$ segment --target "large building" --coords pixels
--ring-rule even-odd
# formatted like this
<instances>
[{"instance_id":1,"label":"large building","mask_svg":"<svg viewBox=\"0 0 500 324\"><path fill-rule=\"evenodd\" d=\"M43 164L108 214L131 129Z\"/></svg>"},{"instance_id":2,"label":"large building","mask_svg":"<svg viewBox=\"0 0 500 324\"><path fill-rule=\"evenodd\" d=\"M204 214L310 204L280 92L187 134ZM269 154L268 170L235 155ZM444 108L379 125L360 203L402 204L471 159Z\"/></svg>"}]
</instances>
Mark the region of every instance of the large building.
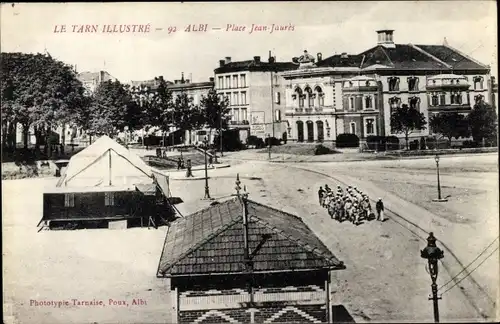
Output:
<instances>
[{"instance_id":1,"label":"large building","mask_svg":"<svg viewBox=\"0 0 500 324\"><path fill-rule=\"evenodd\" d=\"M231 110L231 117L230 128L239 129L240 140L245 141L250 134L261 137L270 136L281 138L285 130L283 117L284 105L283 80L279 74L280 72L297 69L298 65L291 62L276 62L275 58L270 55L268 61L262 61L260 56L256 56L251 60L232 62L231 56L219 61L219 67L214 70L215 76L215 86L218 93L228 99Z\"/></svg>"},{"instance_id":2,"label":"large building","mask_svg":"<svg viewBox=\"0 0 500 324\"><path fill-rule=\"evenodd\" d=\"M432 114L454 111L467 114L478 100L490 101L492 97L490 86L490 68L448 45L445 40L443 45L394 44L393 30L377 30L378 42L375 46L359 54L351 55L344 53L323 59L319 52L316 60L306 53L299 59L301 64L298 69L281 73L286 82L286 106L285 117L287 121L288 137L295 141L335 141L338 135L344 133L355 133L362 141L371 135L391 136L400 134L391 134L390 113L404 104L415 108L424 114L427 120ZM429 135L430 129L412 133L410 137L417 138Z\"/></svg>"}]
</instances>

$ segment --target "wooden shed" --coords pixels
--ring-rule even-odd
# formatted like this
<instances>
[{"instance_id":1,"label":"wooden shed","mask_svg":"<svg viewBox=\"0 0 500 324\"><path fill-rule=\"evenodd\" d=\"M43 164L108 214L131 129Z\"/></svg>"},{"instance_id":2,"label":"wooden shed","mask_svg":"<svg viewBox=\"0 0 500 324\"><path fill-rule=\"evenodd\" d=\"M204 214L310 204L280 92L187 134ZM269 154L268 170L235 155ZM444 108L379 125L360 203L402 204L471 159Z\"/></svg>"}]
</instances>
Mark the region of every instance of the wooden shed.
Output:
<instances>
[{"instance_id":1,"label":"wooden shed","mask_svg":"<svg viewBox=\"0 0 500 324\"><path fill-rule=\"evenodd\" d=\"M168 200L170 193L168 186L168 177L158 172L154 173L139 157L107 136L102 136L88 147L71 158L67 167L55 187L45 190L43 197L43 215L39 225L61 227L76 228L80 226L105 227L109 225L114 228L149 225L157 227L159 222L173 219L175 213ZM112 222L120 222L120 227Z\"/></svg>"},{"instance_id":2,"label":"wooden shed","mask_svg":"<svg viewBox=\"0 0 500 324\"><path fill-rule=\"evenodd\" d=\"M171 296L173 317L166 322L185 323L264 323L294 322L307 323L332 322L331 286L330 271L346 268L299 217L258 203L240 195L234 198L209 207L172 223L167 233L157 272L158 278L165 278Z\"/></svg>"}]
</instances>

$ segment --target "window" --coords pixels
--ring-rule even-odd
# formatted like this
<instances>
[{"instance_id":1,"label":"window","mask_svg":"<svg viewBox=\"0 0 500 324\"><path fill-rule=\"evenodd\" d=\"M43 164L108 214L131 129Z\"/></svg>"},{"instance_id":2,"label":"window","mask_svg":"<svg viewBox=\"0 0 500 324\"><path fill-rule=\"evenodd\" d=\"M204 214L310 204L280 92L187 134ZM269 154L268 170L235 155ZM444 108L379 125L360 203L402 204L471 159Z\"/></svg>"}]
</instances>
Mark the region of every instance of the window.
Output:
<instances>
[{"instance_id":1,"label":"window","mask_svg":"<svg viewBox=\"0 0 500 324\"><path fill-rule=\"evenodd\" d=\"M408 102L409 102L409 107L413 109L419 110L420 108L420 98L416 97L412 97L414 98L410 98Z\"/></svg>"},{"instance_id":2,"label":"window","mask_svg":"<svg viewBox=\"0 0 500 324\"><path fill-rule=\"evenodd\" d=\"M238 105L238 93L234 92L236 93L233 93L233 105Z\"/></svg>"},{"instance_id":3,"label":"window","mask_svg":"<svg viewBox=\"0 0 500 324\"><path fill-rule=\"evenodd\" d=\"M440 99L440 105L445 105L446 103L446 97L444 93L443 93L439 95Z\"/></svg>"},{"instance_id":4,"label":"window","mask_svg":"<svg viewBox=\"0 0 500 324\"><path fill-rule=\"evenodd\" d=\"M275 102L276 104L280 104L280 94L279 92L275 92Z\"/></svg>"},{"instance_id":5,"label":"window","mask_svg":"<svg viewBox=\"0 0 500 324\"><path fill-rule=\"evenodd\" d=\"M371 96L367 96L366 98L365 96L365 109L372 109L373 107L372 98Z\"/></svg>"},{"instance_id":6,"label":"window","mask_svg":"<svg viewBox=\"0 0 500 324\"><path fill-rule=\"evenodd\" d=\"M350 125L350 130L351 134L356 134L356 126L355 122L351 122Z\"/></svg>"},{"instance_id":7,"label":"window","mask_svg":"<svg viewBox=\"0 0 500 324\"><path fill-rule=\"evenodd\" d=\"M275 113L275 121L281 121L281 112L280 110L276 110Z\"/></svg>"},{"instance_id":8,"label":"window","mask_svg":"<svg viewBox=\"0 0 500 324\"><path fill-rule=\"evenodd\" d=\"M231 100L231 98L230 93L226 93L225 96L226 97L228 101L228 105L232 105Z\"/></svg>"},{"instance_id":9,"label":"window","mask_svg":"<svg viewBox=\"0 0 500 324\"><path fill-rule=\"evenodd\" d=\"M235 75L233 77L233 88L238 88L238 77L239 76Z\"/></svg>"},{"instance_id":10,"label":"window","mask_svg":"<svg viewBox=\"0 0 500 324\"><path fill-rule=\"evenodd\" d=\"M246 87L246 77L243 73L241 76L240 74L240 86L242 87Z\"/></svg>"},{"instance_id":11,"label":"window","mask_svg":"<svg viewBox=\"0 0 500 324\"><path fill-rule=\"evenodd\" d=\"M431 100L431 106L438 106L439 104L438 96L436 95L432 95Z\"/></svg>"},{"instance_id":12,"label":"window","mask_svg":"<svg viewBox=\"0 0 500 324\"><path fill-rule=\"evenodd\" d=\"M223 77L221 76L219 77L218 78L218 87L219 89L223 89L224 87L223 81Z\"/></svg>"},{"instance_id":13,"label":"window","mask_svg":"<svg viewBox=\"0 0 500 324\"><path fill-rule=\"evenodd\" d=\"M247 104L246 97L246 92L241 92L241 103L242 105L246 105Z\"/></svg>"},{"instance_id":14,"label":"window","mask_svg":"<svg viewBox=\"0 0 500 324\"><path fill-rule=\"evenodd\" d=\"M114 206L114 192L105 192L105 206Z\"/></svg>"},{"instance_id":15,"label":"window","mask_svg":"<svg viewBox=\"0 0 500 324\"><path fill-rule=\"evenodd\" d=\"M226 88L231 88L231 83L230 76L226 76L225 81Z\"/></svg>"},{"instance_id":16,"label":"window","mask_svg":"<svg viewBox=\"0 0 500 324\"><path fill-rule=\"evenodd\" d=\"M374 120L372 119L367 119L366 122L366 134L369 135L374 134Z\"/></svg>"},{"instance_id":17,"label":"window","mask_svg":"<svg viewBox=\"0 0 500 324\"><path fill-rule=\"evenodd\" d=\"M240 112L242 121L248 121L247 113L247 109L246 108L242 108L241 110L240 108Z\"/></svg>"},{"instance_id":18,"label":"window","mask_svg":"<svg viewBox=\"0 0 500 324\"><path fill-rule=\"evenodd\" d=\"M314 99L313 94L311 88L307 87L305 90L305 92L307 95L308 103L308 107L311 108L314 106Z\"/></svg>"},{"instance_id":19,"label":"window","mask_svg":"<svg viewBox=\"0 0 500 324\"><path fill-rule=\"evenodd\" d=\"M450 103L453 104L458 104L458 94L452 93L450 95Z\"/></svg>"},{"instance_id":20,"label":"window","mask_svg":"<svg viewBox=\"0 0 500 324\"><path fill-rule=\"evenodd\" d=\"M409 78L408 79L408 87L409 91L418 91L418 78L416 77L411 77Z\"/></svg>"},{"instance_id":21,"label":"window","mask_svg":"<svg viewBox=\"0 0 500 324\"><path fill-rule=\"evenodd\" d=\"M240 118L239 113L239 109L234 109L233 111L234 119L232 120L236 121L240 121L239 116Z\"/></svg>"},{"instance_id":22,"label":"window","mask_svg":"<svg viewBox=\"0 0 500 324\"><path fill-rule=\"evenodd\" d=\"M351 97L349 99L349 108L350 110L354 110L354 99L355 98Z\"/></svg>"},{"instance_id":23,"label":"window","mask_svg":"<svg viewBox=\"0 0 500 324\"><path fill-rule=\"evenodd\" d=\"M475 77L474 78L474 90L482 90L483 88L483 78L479 76Z\"/></svg>"},{"instance_id":24,"label":"window","mask_svg":"<svg viewBox=\"0 0 500 324\"><path fill-rule=\"evenodd\" d=\"M391 108L391 109L395 109L399 108L401 103L401 99L397 97L394 97L389 99L389 104Z\"/></svg>"},{"instance_id":25,"label":"window","mask_svg":"<svg viewBox=\"0 0 500 324\"><path fill-rule=\"evenodd\" d=\"M324 94L321 88L322 87L317 86L316 88L315 86L315 92L317 99L317 106L320 107L324 106Z\"/></svg>"},{"instance_id":26,"label":"window","mask_svg":"<svg viewBox=\"0 0 500 324\"><path fill-rule=\"evenodd\" d=\"M294 92L293 97L294 100L298 100L298 107L301 108L304 106L304 96L301 89L297 87Z\"/></svg>"},{"instance_id":27,"label":"window","mask_svg":"<svg viewBox=\"0 0 500 324\"><path fill-rule=\"evenodd\" d=\"M75 205L75 194L73 193L66 193L65 196L65 207L74 207Z\"/></svg>"},{"instance_id":28,"label":"window","mask_svg":"<svg viewBox=\"0 0 500 324\"><path fill-rule=\"evenodd\" d=\"M390 77L392 78L388 78L389 90L390 91L399 91L399 78L395 77Z\"/></svg>"}]
</instances>

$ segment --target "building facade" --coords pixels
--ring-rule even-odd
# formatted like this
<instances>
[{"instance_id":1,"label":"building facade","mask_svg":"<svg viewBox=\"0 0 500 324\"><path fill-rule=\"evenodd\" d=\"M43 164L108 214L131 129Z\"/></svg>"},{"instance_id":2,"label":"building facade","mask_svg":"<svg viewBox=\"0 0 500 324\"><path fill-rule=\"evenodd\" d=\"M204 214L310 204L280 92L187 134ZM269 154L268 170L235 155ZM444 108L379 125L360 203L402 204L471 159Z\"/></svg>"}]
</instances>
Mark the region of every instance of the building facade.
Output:
<instances>
[{"instance_id":1,"label":"building facade","mask_svg":"<svg viewBox=\"0 0 500 324\"><path fill-rule=\"evenodd\" d=\"M320 52L317 56L317 61L307 53L300 58L300 65L297 70L282 72L282 77L286 80L285 113L289 138L297 142L335 141L338 135L344 133L356 134L363 141L370 135L390 136L394 135L402 138L401 134L392 134L390 122L391 113L405 104L423 113L427 121L434 114L441 112L456 112L467 114L480 99L490 103L493 97L491 87L490 68L446 44L440 45L395 44L392 30L377 30L378 42L376 46L360 54L352 55L344 53L323 59ZM433 133L428 129L412 133L410 137L419 138Z\"/></svg>"},{"instance_id":2,"label":"building facade","mask_svg":"<svg viewBox=\"0 0 500 324\"><path fill-rule=\"evenodd\" d=\"M95 72L82 72L77 74L77 79L81 81L88 94L89 93L93 93L101 83L109 81L114 82L118 80L106 71L101 71Z\"/></svg>"},{"instance_id":3,"label":"building facade","mask_svg":"<svg viewBox=\"0 0 500 324\"><path fill-rule=\"evenodd\" d=\"M231 56L219 61L219 67L214 70L215 76L215 87L219 95L228 99L231 112L230 128L240 130L240 140L245 141L248 136L253 135L263 138L268 135L281 139L284 131L283 123L284 111L284 94L283 79L279 72L297 69L297 65L291 62L277 62L271 54L267 62L262 61L260 56L255 56L252 60L232 62Z\"/></svg>"},{"instance_id":4,"label":"building facade","mask_svg":"<svg viewBox=\"0 0 500 324\"><path fill-rule=\"evenodd\" d=\"M200 106L202 98L208 95L209 91L214 89L214 78L210 77L208 82L192 82L188 79L186 79L182 76L181 80L174 80L174 83L167 86L167 89L171 91L174 99L179 95L185 94L192 99L192 103L197 106ZM184 145L198 145L202 143L206 137L210 144L214 139L216 135L216 131L206 128L190 131L186 131L184 137Z\"/></svg>"}]
</instances>

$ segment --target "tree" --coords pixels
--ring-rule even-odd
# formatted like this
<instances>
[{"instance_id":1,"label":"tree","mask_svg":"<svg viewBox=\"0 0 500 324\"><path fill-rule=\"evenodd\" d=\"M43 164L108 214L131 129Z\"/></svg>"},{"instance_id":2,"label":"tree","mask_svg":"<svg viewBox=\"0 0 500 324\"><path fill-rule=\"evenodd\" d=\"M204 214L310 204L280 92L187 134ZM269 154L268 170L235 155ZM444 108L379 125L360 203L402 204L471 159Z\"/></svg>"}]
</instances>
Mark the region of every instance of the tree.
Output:
<instances>
[{"instance_id":1,"label":"tree","mask_svg":"<svg viewBox=\"0 0 500 324\"><path fill-rule=\"evenodd\" d=\"M72 67L54 59L50 55L13 53L1 53L2 79L1 85L2 93L2 101L1 105L3 117L6 121L3 126L9 131L15 131L15 126L19 123L22 127L24 138L24 147L27 148L29 129L34 126L38 144L40 138L43 134L47 137L53 127L60 126L74 118L76 107L84 102L83 97L84 90L81 82L77 80L75 72ZM2 138L3 143L8 142Z\"/></svg>"},{"instance_id":2,"label":"tree","mask_svg":"<svg viewBox=\"0 0 500 324\"><path fill-rule=\"evenodd\" d=\"M470 133L467 118L463 115L456 112L443 112L430 117L430 126L434 133L438 133L445 137L449 140L450 146L453 137L457 139L460 137L468 137Z\"/></svg>"},{"instance_id":3,"label":"tree","mask_svg":"<svg viewBox=\"0 0 500 324\"><path fill-rule=\"evenodd\" d=\"M408 139L409 135L415 131L423 130L426 129L426 122L424 114L417 111L416 109L412 108L405 104L403 104L401 108L396 109L391 116L391 132L395 134L404 134L405 138L406 145L406 149L408 149Z\"/></svg>"},{"instance_id":4,"label":"tree","mask_svg":"<svg viewBox=\"0 0 500 324\"><path fill-rule=\"evenodd\" d=\"M182 93L177 95L173 102L173 108L169 112L170 116L169 120L173 120L173 125L179 130L184 131L190 131L199 128L203 123L202 114L200 110L199 106L193 104L193 98L183 91Z\"/></svg>"},{"instance_id":5,"label":"tree","mask_svg":"<svg viewBox=\"0 0 500 324\"><path fill-rule=\"evenodd\" d=\"M123 130L125 126L129 126L137 127L138 121L142 120L142 113L137 103L133 100L129 89L118 81L107 81L98 86L93 96L93 101L91 105L88 125L90 135L101 135L105 134L111 137L118 132Z\"/></svg>"},{"instance_id":6,"label":"tree","mask_svg":"<svg viewBox=\"0 0 500 324\"><path fill-rule=\"evenodd\" d=\"M230 109L227 107L229 106L227 98L223 99L219 97L216 90L211 89L207 95L202 97L201 102L201 108L202 118L204 123L209 129L209 138L211 138L211 133L213 129L217 129L220 136L221 131L227 129L228 125Z\"/></svg>"},{"instance_id":7,"label":"tree","mask_svg":"<svg viewBox=\"0 0 500 324\"><path fill-rule=\"evenodd\" d=\"M484 140L492 140L496 139L498 130L497 121L497 115L495 110L487 103L480 101L474 105L473 110L469 113L468 117L468 121L470 129L471 134L475 142L480 142Z\"/></svg>"}]
</instances>

